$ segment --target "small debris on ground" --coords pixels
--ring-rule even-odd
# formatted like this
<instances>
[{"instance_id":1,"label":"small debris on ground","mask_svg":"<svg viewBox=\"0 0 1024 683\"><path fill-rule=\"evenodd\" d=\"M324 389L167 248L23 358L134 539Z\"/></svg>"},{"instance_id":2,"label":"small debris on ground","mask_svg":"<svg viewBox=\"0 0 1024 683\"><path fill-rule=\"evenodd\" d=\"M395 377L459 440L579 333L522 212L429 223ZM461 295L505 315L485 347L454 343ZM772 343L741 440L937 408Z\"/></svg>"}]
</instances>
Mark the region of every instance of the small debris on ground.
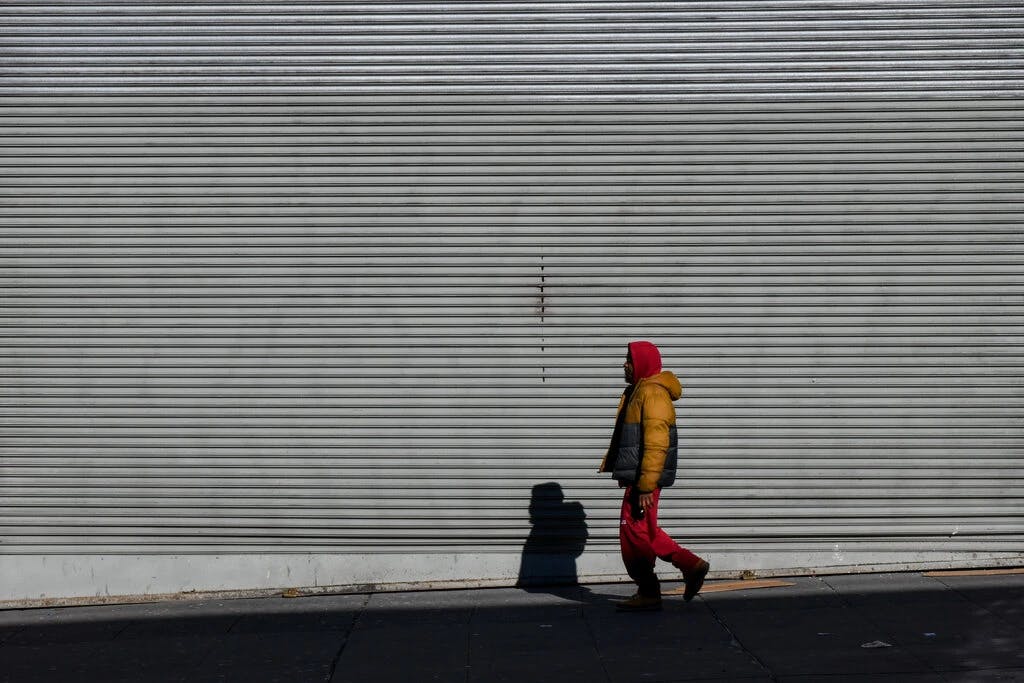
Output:
<instances>
[{"instance_id":1,"label":"small debris on ground","mask_svg":"<svg viewBox=\"0 0 1024 683\"><path fill-rule=\"evenodd\" d=\"M862 648L867 649L889 648L893 645L877 640L871 642L865 643L861 645Z\"/></svg>"}]
</instances>

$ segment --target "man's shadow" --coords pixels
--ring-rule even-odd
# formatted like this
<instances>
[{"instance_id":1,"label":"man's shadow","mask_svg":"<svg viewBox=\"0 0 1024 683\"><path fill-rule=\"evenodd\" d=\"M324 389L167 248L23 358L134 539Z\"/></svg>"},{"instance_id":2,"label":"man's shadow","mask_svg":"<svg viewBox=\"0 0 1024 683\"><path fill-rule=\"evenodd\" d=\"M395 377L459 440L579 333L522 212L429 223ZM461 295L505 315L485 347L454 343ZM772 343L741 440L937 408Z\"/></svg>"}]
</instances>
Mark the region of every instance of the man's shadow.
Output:
<instances>
[{"instance_id":1,"label":"man's shadow","mask_svg":"<svg viewBox=\"0 0 1024 683\"><path fill-rule=\"evenodd\" d=\"M533 486L529 511L531 530L523 549L517 586L529 588L574 585L578 584L577 558L582 554L589 536L584 508L579 501L565 502L561 485L552 481Z\"/></svg>"}]
</instances>

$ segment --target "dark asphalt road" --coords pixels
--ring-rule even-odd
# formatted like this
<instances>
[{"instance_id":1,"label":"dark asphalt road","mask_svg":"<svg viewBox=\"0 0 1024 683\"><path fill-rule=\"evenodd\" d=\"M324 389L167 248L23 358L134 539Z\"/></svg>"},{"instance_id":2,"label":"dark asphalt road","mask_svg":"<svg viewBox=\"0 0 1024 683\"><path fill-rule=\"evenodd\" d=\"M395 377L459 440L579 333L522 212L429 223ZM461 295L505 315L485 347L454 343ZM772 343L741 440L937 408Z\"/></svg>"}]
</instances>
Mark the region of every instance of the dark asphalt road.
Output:
<instances>
[{"instance_id":1,"label":"dark asphalt road","mask_svg":"<svg viewBox=\"0 0 1024 683\"><path fill-rule=\"evenodd\" d=\"M679 597L668 597L661 613L618 614L612 602L633 592L629 585L596 585L546 590L494 589L233 600L200 600L149 604L0 611L0 680L33 683L56 681L280 681L387 682L450 681L465 682L652 683L676 681L894 681L1024 681L1024 575L942 578L909 573L796 578L794 587L706 594L688 604Z\"/></svg>"}]
</instances>

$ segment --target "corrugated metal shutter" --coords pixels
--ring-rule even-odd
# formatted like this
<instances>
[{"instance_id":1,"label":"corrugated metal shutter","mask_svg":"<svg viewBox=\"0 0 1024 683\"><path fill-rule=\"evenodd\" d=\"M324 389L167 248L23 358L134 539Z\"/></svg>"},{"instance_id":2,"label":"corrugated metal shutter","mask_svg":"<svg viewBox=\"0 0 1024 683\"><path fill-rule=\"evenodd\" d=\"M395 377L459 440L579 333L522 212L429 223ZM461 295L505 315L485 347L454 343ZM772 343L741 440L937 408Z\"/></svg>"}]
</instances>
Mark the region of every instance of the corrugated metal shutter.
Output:
<instances>
[{"instance_id":1,"label":"corrugated metal shutter","mask_svg":"<svg viewBox=\"0 0 1024 683\"><path fill-rule=\"evenodd\" d=\"M5 597L29 595L50 554L77 558L79 573L98 557L226 558L251 572L281 553L353 557L320 583L514 577L530 530L533 487L555 481L533 510L537 536L587 543L581 574L618 574L615 485L593 473L609 435L627 339L654 339L686 387L679 405L682 473L662 512L664 526L723 569L1020 561L1023 537L1024 275L1021 7L1000 2L722 2L413 3L5 3L0 7L2 228L0 294L1 551L22 573ZM206 587L201 570L178 569L183 586Z\"/></svg>"}]
</instances>

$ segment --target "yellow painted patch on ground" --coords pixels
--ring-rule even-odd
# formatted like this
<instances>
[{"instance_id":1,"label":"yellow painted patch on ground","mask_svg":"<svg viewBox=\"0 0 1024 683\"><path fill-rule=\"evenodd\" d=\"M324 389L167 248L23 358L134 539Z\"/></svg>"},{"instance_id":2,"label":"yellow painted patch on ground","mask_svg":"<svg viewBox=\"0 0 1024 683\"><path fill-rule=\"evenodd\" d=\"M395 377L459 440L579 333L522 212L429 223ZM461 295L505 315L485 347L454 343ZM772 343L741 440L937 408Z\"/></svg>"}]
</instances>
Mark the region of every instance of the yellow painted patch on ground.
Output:
<instances>
[{"instance_id":1,"label":"yellow painted patch on ground","mask_svg":"<svg viewBox=\"0 0 1024 683\"><path fill-rule=\"evenodd\" d=\"M746 580L727 582L720 582L708 583L703 586L701 590L701 594L707 593L772 588L794 586L794 583L784 581L767 579L760 580ZM685 587L681 587L669 591L663 592L663 595L681 595L685 592Z\"/></svg>"},{"instance_id":2,"label":"yellow painted patch on ground","mask_svg":"<svg viewBox=\"0 0 1024 683\"><path fill-rule=\"evenodd\" d=\"M976 570L943 570L933 571L922 573L926 577L956 577L979 576L988 576L1018 574L1024 574L1024 566L1017 568L988 569Z\"/></svg>"}]
</instances>

